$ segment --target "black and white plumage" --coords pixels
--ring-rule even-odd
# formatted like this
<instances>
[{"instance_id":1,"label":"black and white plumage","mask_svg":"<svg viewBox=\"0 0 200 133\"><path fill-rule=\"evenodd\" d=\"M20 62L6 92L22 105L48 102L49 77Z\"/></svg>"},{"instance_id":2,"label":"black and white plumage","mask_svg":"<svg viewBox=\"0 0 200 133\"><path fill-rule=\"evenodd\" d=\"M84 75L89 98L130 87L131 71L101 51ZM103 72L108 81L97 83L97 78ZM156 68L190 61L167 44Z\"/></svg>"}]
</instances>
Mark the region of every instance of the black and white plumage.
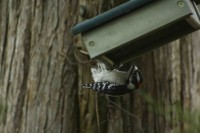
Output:
<instances>
[{"instance_id":1,"label":"black and white plumage","mask_svg":"<svg viewBox=\"0 0 200 133\"><path fill-rule=\"evenodd\" d=\"M120 85L113 83L111 83L106 81L104 82L98 82L94 83L86 84L83 85L83 88L88 88L101 93L111 95L122 95L126 93L133 91L128 89L127 89L126 85Z\"/></svg>"},{"instance_id":2,"label":"black and white plumage","mask_svg":"<svg viewBox=\"0 0 200 133\"><path fill-rule=\"evenodd\" d=\"M93 74L93 77L95 81L94 83L85 84L84 83L83 88L88 88L98 92L101 93L112 95L121 95L132 92L132 91L137 89L140 88L143 80L141 72L140 72L136 66L132 66L129 71L125 72L126 71L119 71L115 69L116 70L111 71L105 70L96 74ZM119 77L116 77L117 76Z\"/></svg>"}]
</instances>

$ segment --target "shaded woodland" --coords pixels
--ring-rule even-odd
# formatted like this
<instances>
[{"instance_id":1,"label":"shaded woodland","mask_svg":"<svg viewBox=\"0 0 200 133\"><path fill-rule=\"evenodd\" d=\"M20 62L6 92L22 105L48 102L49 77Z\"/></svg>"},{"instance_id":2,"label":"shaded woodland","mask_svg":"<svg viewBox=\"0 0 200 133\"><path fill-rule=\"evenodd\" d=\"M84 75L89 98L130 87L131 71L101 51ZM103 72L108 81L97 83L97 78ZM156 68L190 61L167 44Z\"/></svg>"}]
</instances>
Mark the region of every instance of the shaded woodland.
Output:
<instances>
[{"instance_id":1,"label":"shaded woodland","mask_svg":"<svg viewBox=\"0 0 200 133\"><path fill-rule=\"evenodd\" d=\"M107 133L196 133L200 132L199 122L200 120L200 61L200 31L191 34L146 54L134 60L144 75L144 82L142 89L118 98L114 98L111 104L104 95L100 95L92 91L82 89L81 85L92 81L90 70L90 63L85 56L77 58L77 47L81 47L81 36L76 37L71 34L71 27L80 21L93 17L100 13L127 1L123 0L50 0L0 0L0 132L5 133ZM85 6L87 11L82 10L81 6Z\"/></svg>"}]
</instances>

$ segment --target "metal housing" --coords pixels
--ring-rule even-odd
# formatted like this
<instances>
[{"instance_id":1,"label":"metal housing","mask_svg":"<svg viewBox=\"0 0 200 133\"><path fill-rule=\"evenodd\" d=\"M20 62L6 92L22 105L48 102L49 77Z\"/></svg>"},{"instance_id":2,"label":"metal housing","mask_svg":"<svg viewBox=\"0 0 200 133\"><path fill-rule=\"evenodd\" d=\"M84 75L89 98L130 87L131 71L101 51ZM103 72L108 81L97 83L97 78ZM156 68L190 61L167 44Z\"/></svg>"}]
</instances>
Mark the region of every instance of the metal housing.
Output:
<instances>
[{"instance_id":1,"label":"metal housing","mask_svg":"<svg viewBox=\"0 0 200 133\"><path fill-rule=\"evenodd\" d=\"M90 58L97 58L110 60L116 64L119 63L124 63L129 61L135 58L144 53L152 50L197 30L200 28L200 14L196 4L190 0L157 0L128 13L122 15L103 24L96 27L83 32L82 33L83 42L89 54Z\"/></svg>"}]
</instances>

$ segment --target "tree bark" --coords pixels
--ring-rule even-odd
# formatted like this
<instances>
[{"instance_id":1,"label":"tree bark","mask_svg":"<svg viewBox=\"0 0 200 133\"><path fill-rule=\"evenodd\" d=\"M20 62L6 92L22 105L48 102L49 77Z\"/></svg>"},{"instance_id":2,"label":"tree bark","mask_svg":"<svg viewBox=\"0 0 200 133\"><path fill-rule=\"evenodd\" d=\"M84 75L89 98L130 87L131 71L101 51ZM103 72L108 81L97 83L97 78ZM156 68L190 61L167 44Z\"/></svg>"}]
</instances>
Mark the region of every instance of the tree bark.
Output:
<instances>
[{"instance_id":1,"label":"tree bark","mask_svg":"<svg viewBox=\"0 0 200 133\"><path fill-rule=\"evenodd\" d=\"M90 18L96 15L120 4L127 1L123 0L110 0L106 1L102 0L53 0L49 1L31 0L0 0L0 104L0 132L3 133L105 133L162 133L191 132L198 133L200 130L199 125L200 91L200 55L199 51L200 47L200 31L196 32L146 54L135 60L134 61L142 72L144 76L144 83L142 89L118 98L108 98L89 90L83 90L81 87L82 83L92 82L90 71L91 64L81 60L82 65L75 59L76 55L74 52L77 46L81 45L81 37L76 37L72 36L70 29L77 22L79 13L79 21ZM86 12L79 11L81 4L87 8Z\"/></svg>"},{"instance_id":2,"label":"tree bark","mask_svg":"<svg viewBox=\"0 0 200 133\"><path fill-rule=\"evenodd\" d=\"M0 7L1 12L0 19L0 38L0 73L1 117L0 132L3 133L44 133L48 132L57 133L63 133L68 132L74 133L78 131L77 91L77 72L76 68L70 64L68 59L74 61L72 49L74 42L74 38L70 33L70 28L77 22L76 11L78 1L62 0L45 1L35 0L8 0L0 0Z\"/></svg>"}]
</instances>

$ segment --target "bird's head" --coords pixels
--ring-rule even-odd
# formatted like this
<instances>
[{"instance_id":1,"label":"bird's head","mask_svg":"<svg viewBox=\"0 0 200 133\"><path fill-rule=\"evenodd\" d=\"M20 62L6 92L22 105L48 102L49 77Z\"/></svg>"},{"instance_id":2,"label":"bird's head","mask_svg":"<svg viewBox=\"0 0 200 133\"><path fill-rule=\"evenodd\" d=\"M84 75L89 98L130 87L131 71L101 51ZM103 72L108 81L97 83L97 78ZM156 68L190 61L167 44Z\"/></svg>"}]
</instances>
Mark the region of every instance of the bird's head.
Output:
<instances>
[{"instance_id":1,"label":"bird's head","mask_svg":"<svg viewBox=\"0 0 200 133\"><path fill-rule=\"evenodd\" d=\"M127 88L132 90L135 89L139 89L141 86L143 81L143 77L141 73L137 67L137 66L134 65L131 69L128 79L127 83L128 82Z\"/></svg>"}]
</instances>

